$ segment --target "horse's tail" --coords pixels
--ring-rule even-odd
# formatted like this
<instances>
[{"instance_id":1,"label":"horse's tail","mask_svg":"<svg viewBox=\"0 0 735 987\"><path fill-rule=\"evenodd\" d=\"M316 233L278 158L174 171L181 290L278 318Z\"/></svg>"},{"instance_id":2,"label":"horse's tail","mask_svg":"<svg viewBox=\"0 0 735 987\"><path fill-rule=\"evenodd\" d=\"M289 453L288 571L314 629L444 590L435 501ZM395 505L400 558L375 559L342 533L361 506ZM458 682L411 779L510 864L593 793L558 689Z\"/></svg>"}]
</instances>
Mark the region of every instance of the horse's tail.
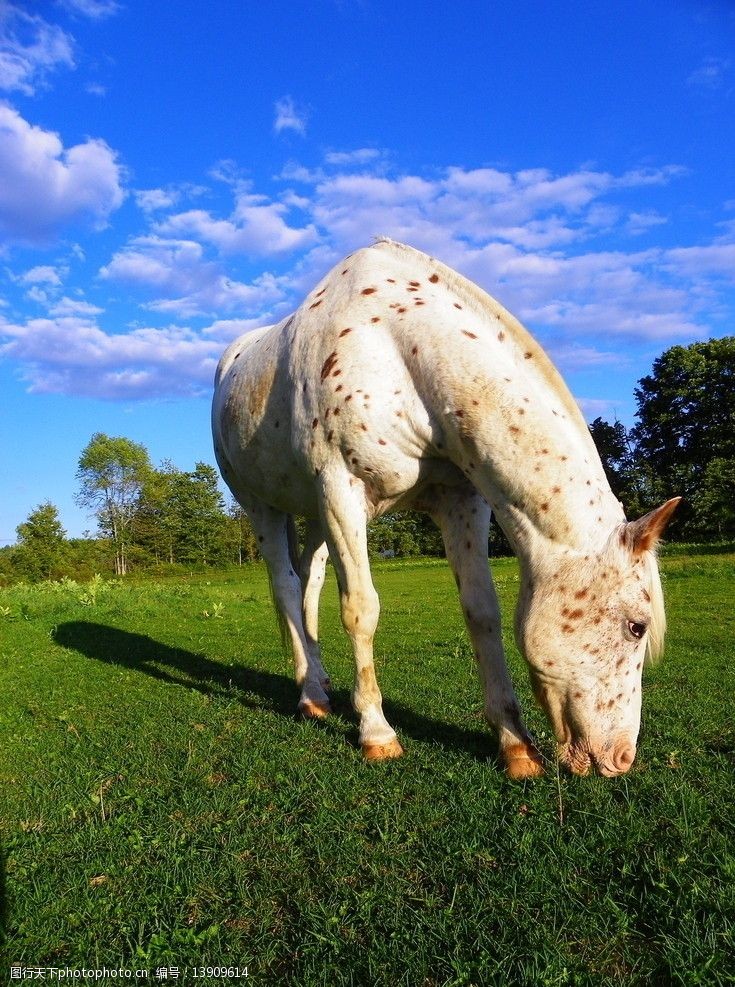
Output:
<instances>
[{"instance_id":1,"label":"horse's tail","mask_svg":"<svg viewBox=\"0 0 735 987\"><path fill-rule=\"evenodd\" d=\"M269 586L270 594L277 620L283 650L288 651L290 644L290 635L285 615L279 606L274 588L273 579L270 567L268 567ZM286 530L289 556L293 570L297 575L299 570L299 560L298 535L294 519L292 515L287 516Z\"/></svg>"}]
</instances>

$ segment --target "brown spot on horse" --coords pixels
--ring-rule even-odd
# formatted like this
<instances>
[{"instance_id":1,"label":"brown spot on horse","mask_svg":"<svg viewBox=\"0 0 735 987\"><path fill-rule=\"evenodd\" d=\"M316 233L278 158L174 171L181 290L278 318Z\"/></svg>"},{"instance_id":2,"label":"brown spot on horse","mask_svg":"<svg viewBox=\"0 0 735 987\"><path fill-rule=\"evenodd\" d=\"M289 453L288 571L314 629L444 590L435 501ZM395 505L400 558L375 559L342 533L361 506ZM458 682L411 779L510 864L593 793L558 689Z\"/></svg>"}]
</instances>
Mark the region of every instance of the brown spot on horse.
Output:
<instances>
[{"instance_id":1,"label":"brown spot on horse","mask_svg":"<svg viewBox=\"0 0 735 987\"><path fill-rule=\"evenodd\" d=\"M321 380L323 381L327 378L337 362L337 351L332 351L324 362L321 371Z\"/></svg>"}]
</instances>

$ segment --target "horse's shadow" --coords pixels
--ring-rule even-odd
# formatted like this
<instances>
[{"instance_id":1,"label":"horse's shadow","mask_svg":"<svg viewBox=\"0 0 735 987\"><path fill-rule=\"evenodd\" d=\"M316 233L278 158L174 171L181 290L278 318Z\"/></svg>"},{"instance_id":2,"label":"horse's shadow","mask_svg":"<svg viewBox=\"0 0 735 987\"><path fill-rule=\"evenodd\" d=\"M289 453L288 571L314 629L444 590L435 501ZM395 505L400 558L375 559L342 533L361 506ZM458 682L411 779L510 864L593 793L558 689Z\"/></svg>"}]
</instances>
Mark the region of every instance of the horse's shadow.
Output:
<instances>
[{"instance_id":1,"label":"horse's shadow","mask_svg":"<svg viewBox=\"0 0 735 987\"><path fill-rule=\"evenodd\" d=\"M91 658L130 669L176 685L189 687L209 696L235 696L243 705L266 710L293 719L296 715L298 692L293 679L283 675L239 665L225 666L203 655L165 644L148 636L89 621L70 621L57 626L54 637L57 644ZM399 703L384 698L383 706L387 717L400 734L472 756L477 759L498 761L497 743L489 732L463 728L427 717ZM346 689L337 689L330 696L335 713L353 718L349 694ZM357 733L347 739L356 745ZM330 726L327 720L318 722L324 727Z\"/></svg>"}]
</instances>

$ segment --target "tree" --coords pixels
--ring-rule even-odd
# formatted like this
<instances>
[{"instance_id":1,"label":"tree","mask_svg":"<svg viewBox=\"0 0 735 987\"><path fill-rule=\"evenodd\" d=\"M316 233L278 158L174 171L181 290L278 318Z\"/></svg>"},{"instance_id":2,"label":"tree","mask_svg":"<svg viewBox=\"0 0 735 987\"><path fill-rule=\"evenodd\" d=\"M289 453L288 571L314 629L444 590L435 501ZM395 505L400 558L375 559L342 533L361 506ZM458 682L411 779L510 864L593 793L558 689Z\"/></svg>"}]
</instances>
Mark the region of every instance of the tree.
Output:
<instances>
[{"instance_id":1,"label":"tree","mask_svg":"<svg viewBox=\"0 0 735 987\"><path fill-rule=\"evenodd\" d=\"M226 521L223 499L218 487L217 472L213 466L198 461L193 472L175 474L173 478L173 489L176 515L178 519L177 560L191 563L216 564L223 561L227 552Z\"/></svg>"},{"instance_id":2,"label":"tree","mask_svg":"<svg viewBox=\"0 0 735 987\"><path fill-rule=\"evenodd\" d=\"M240 505L232 499L228 514L228 524L229 542L231 546L231 555L240 566L246 561L255 561L259 556L257 538L247 515Z\"/></svg>"},{"instance_id":3,"label":"tree","mask_svg":"<svg viewBox=\"0 0 735 987\"><path fill-rule=\"evenodd\" d=\"M631 430L626 429L619 420L611 424L598 416L589 426L590 432L597 448L607 479L614 494L622 503L627 517L632 518L640 516L658 503L653 492L654 483L650 469L637 453Z\"/></svg>"},{"instance_id":4,"label":"tree","mask_svg":"<svg viewBox=\"0 0 735 987\"><path fill-rule=\"evenodd\" d=\"M660 486L658 493L683 495L687 502L684 513L687 533L716 538L726 520L724 504L715 497L708 500L710 511L706 526L692 514L696 504L702 505L702 490L714 490L715 475L724 476L735 459L735 336L669 348L653 364L652 374L641 379L635 391L638 423L632 431L638 455L649 464ZM713 460L722 461L718 467L709 467Z\"/></svg>"},{"instance_id":5,"label":"tree","mask_svg":"<svg viewBox=\"0 0 735 987\"><path fill-rule=\"evenodd\" d=\"M414 511L395 514L386 514L373 521L368 528L368 547L371 554L392 557L400 557L416 555L420 554L418 534L418 515Z\"/></svg>"},{"instance_id":6,"label":"tree","mask_svg":"<svg viewBox=\"0 0 735 987\"><path fill-rule=\"evenodd\" d=\"M705 537L715 537L719 540L735 538L735 458L718 458L711 459L706 468L692 499L693 518L691 526L695 533Z\"/></svg>"},{"instance_id":7,"label":"tree","mask_svg":"<svg viewBox=\"0 0 735 987\"><path fill-rule=\"evenodd\" d=\"M82 486L76 501L96 514L100 531L111 539L114 551L114 570L117 575L124 575L128 569L128 556L131 539L131 527L139 507L140 495L152 469L148 453L144 446L124 437L110 437L102 433L95 433L80 457L76 476Z\"/></svg>"},{"instance_id":8,"label":"tree","mask_svg":"<svg viewBox=\"0 0 735 987\"><path fill-rule=\"evenodd\" d=\"M13 565L32 581L55 578L59 575L63 564L66 544L66 533L60 521L57 507L47 500L29 514L28 519L17 527L18 545L13 554Z\"/></svg>"},{"instance_id":9,"label":"tree","mask_svg":"<svg viewBox=\"0 0 735 987\"><path fill-rule=\"evenodd\" d=\"M147 475L141 489L133 526L133 536L136 543L148 557L157 563L166 562L172 565L176 560L175 553L179 530L181 523L176 506L175 478L181 473L169 460L165 460L160 469L152 469Z\"/></svg>"},{"instance_id":10,"label":"tree","mask_svg":"<svg viewBox=\"0 0 735 987\"><path fill-rule=\"evenodd\" d=\"M150 469L140 490L132 528L136 544L158 561L193 564L218 564L226 561L230 552L232 539L228 531L228 519L224 512L224 502L218 487L216 468L199 461L192 472L181 471L166 461L160 470Z\"/></svg>"}]
</instances>

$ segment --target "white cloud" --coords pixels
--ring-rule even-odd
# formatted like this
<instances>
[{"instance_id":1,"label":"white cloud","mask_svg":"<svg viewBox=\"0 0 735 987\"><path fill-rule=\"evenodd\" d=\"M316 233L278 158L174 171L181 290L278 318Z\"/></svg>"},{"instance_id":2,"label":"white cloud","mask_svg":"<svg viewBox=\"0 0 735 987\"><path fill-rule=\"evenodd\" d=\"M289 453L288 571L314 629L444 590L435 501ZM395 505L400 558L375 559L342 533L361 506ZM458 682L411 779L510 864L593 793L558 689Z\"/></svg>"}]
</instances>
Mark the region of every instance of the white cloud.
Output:
<instances>
[{"instance_id":1,"label":"white cloud","mask_svg":"<svg viewBox=\"0 0 735 987\"><path fill-rule=\"evenodd\" d=\"M619 366L626 357L621 357L621 353L607 350L599 350L592 347L579 345L575 343L558 345L552 343L549 347L549 354L558 367L566 371L583 369L602 366Z\"/></svg>"},{"instance_id":2,"label":"white cloud","mask_svg":"<svg viewBox=\"0 0 735 987\"><path fill-rule=\"evenodd\" d=\"M177 205L184 199L195 199L211 191L205 186L189 183L179 183L164 188L142 189L133 190L133 195L137 205L147 216L167 210Z\"/></svg>"},{"instance_id":3,"label":"white cloud","mask_svg":"<svg viewBox=\"0 0 735 987\"><path fill-rule=\"evenodd\" d=\"M598 417L608 418L612 416L615 417L615 412L620 406L621 402L610 399L584 398L576 398L577 403L582 411L587 421L590 422Z\"/></svg>"},{"instance_id":4,"label":"white cloud","mask_svg":"<svg viewBox=\"0 0 735 987\"><path fill-rule=\"evenodd\" d=\"M101 277L129 283L134 283L160 291L170 292L191 289L195 283L207 279L208 272L204 268L203 249L200 244L190 240L174 240L151 236L135 238L130 246L115 254L109 264L100 270Z\"/></svg>"},{"instance_id":5,"label":"white cloud","mask_svg":"<svg viewBox=\"0 0 735 987\"><path fill-rule=\"evenodd\" d=\"M202 335L223 344L227 344L245 333L262 326L266 324L262 318L253 318L251 319L236 319L218 320L202 330Z\"/></svg>"},{"instance_id":6,"label":"white cloud","mask_svg":"<svg viewBox=\"0 0 735 987\"><path fill-rule=\"evenodd\" d=\"M180 196L178 190L166 189L149 189L145 190L135 190L133 193L136 203L144 212L149 213L170 208L176 204L179 200Z\"/></svg>"},{"instance_id":7,"label":"white cloud","mask_svg":"<svg viewBox=\"0 0 735 987\"><path fill-rule=\"evenodd\" d=\"M78 298L71 298L64 296L50 308L49 313L56 318L71 316L75 316L92 317L102 313L103 309L90 303Z\"/></svg>"},{"instance_id":8,"label":"white cloud","mask_svg":"<svg viewBox=\"0 0 735 987\"><path fill-rule=\"evenodd\" d=\"M25 95L33 95L38 88L44 85L49 74L57 68L75 68L73 38L57 26L50 24L41 17L29 13L6 0L0 3L0 89L19 92Z\"/></svg>"},{"instance_id":9,"label":"white cloud","mask_svg":"<svg viewBox=\"0 0 735 987\"><path fill-rule=\"evenodd\" d=\"M236 188L246 181L244 172L233 159L221 159L210 168L208 173L211 178Z\"/></svg>"},{"instance_id":10,"label":"white cloud","mask_svg":"<svg viewBox=\"0 0 735 987\"><path fill-rule=\"evenodd\" d=\"M52 286L60 286L62 282L57 269L51 266L43 266L37 266L25 272L19 279L22 283L31 284L46 284Z\"/></svg>"},{"instance_id":11,"label":"white cloud","mask_svg":"<svg viewBox=\"0 0 735 987\"><path fill-rule=\"evenodd\" d=\"M74 13L80 14L94 20L99 20L116 14L120 9L120 4L115 0L62 0L63 5L69 10Z\"/></svg>"},{"instance_id":12,"label":"white cloud","mask_svg":"<svg viewBox=\"0 0 735 987\"><path fill-rule=\"evenodd\" d=\"M284 291L278 279L267 272L249 284L228 277L219 263L205 259L203 246L196 241L149 236L137 238L121 251L115 254L109 264L101 269L100 277L142 288L156 297L145 305L151 310L173 314L181 318L237 312L257 312L267 310L283 298Z\"/></svg>"},{"instance_id":13,"label":"white cloud","mask_svg":"<svg viewBox=\"0 0 735 987\"><path fill-rule=\"evenodd\" d=\"M36 285L33 285L26 293L25 298L30 301L43 306L46 306L50 301L48 292L40 288Z\"/></svg>"},{"instance_id":14,"label":"white cloud","mask_svg":"<svg viewBox=\"0 0 735 987\"><path fill-rule=\"evenodd\" d=\"M689 75L687 81L688 85L696 89L713 91L721 88L724 84L727 72L731 64L729 60L717 57L707 57L701 65Z\"/></svg>"},{"instance_id":15,"label":"white cloud","mask_svg":"<svg viewBox=\"0 0 735 987\"><path fill-rule=\"evenodd\" d=\"M361 148L350 151L337 152L339 151L326 152L324 160L327 164L335 166L346 167L364 165L374 161L382 157L383 152L374 148Z\"/></svg>"},{"instance_id":16,"label":"white cloud","mask_svg":"<svg viewBox=\"0 0 735 987\"><path fill-rule=\"evenodd\" d=\"M539 325L553 326L566 334L590 338L629 337L636 340L666 340L699 338L706 334L706 327L693 321L688 313L674 308L664 307L659 311L646 309L645 305L631 306L632 299L600 298L600 293L589 290L594 299L588 303L569 301L563 307L557 318L533 320Z\"/></svg>"},{"instance_id":17,"label":"white cloud","mask_svg":"<svg viewBox=\"0 0 735 987\"><path fill-rule=\"evenodd\" d=\"M72 224L83 223L98 229L104 227L110 214L121 205L124 195L121 180L121 169L115 154L103 140L89 139L84 143L65 149L58 134L30 124L8 105L0 105L0 232L13 242L38 243L51 240L65 227Z\"/></svg>"},{"instance_id":18,"label":"white cloud","mask_svg":"<svg viewBox=\"0 0 735 987\"><path fill-rule=\"evenodd\" d=\"M588 169L558 176L543 168L510 173L491 168L465 169L454 166L432 179L411 175L394 177L363 171L358 173L339 171L335 174L305 169L293 163L283 170L281 178L314 184L312 214L318 225L347 248L383 232L400 239L408 239L425 249L447 248L447 241L460 239L480 245L503 240L530 251L562 247L620 225L621 209L602 199L620 189L666 183L682 172L674 167L630 171L620 176ZM654 215L640 215L638 226Z\"/></svg>"},{"instance_id":19,"label":"white cloud","mask_svg":"<svg viewBox=\"0 0 735 987\"><path fill-rule=\"evenodd\" d=\"M276 102L275 107L275 114L274 129L276 133L281 133L284 131L289 130L302 135L306 133L306 112L297 108L292 96L285 96Z\"/></svg>"},{"instance_id":20,"label":"white cloud","mask_svg":"<svg viewBox=\"0 0 735 987\"><path fill-rule=\"evenodd\" d=\"M636 236L642 234L654 227L668 223L667 218L651 210L641 212L631 212L626 223L626 229L629 234Z\"/></svg>"},{"instance_id":21,"label":"white cloud","mask_svg":"<svg viewBox=\"0 0 735 987\"><path fill-rule=\"evenodd\" d=\"M291 161L286 163L276 178L282 180L291 182L292 181L308 185L317 184L326 178L326 172L321 169L310 169L299 164L298 162Z\"/></svg>"},{"instance_id":22,"label":"white cloud","mask_svg":"<svg viewBox=\"0 0 735 987\"><path fill-rule=\"evenodd\" d=\"M193 210L170 217L156 225L156 232L166 235L179 236L190 236L211 244L224 254L242 253L261 257L304 249L316 243L318 237L314 225L298 228L289 226L283 217L289 210L285 204L263 201L261 197L239 193L232 217L227 220L217 219L204 210Z\"/></svg>"},{"instance_id":23,"label":"white cloud","mask_svg":"<svg viewBox=\"0 0 735 987\"><path fill-rule=\"evenodd\" d=\"M32 393L56 393L116 400L199 395L209 390L222 345L218 340L204 339L188 328L170 327L164 329L140 328L124 334L107 334L89 317L72 315L30 320L24 323L14 323L0 318L0 337L7 339L0 347L0 354L18 360L24 368L24 377Z\"/></svg>"},{"instance_id":24,"label":"white cloud","mask_svg":"<svg viewBox=\"0 0 735 987\"><path fill-rule=\"evenodd\" d=\"M668 250L665 255L666 264L669 269L692 277L705 277L709 276L722 277L735 284L735 243L718 243L703 246L675 248Z\"/></svg>"}]
</instances>

